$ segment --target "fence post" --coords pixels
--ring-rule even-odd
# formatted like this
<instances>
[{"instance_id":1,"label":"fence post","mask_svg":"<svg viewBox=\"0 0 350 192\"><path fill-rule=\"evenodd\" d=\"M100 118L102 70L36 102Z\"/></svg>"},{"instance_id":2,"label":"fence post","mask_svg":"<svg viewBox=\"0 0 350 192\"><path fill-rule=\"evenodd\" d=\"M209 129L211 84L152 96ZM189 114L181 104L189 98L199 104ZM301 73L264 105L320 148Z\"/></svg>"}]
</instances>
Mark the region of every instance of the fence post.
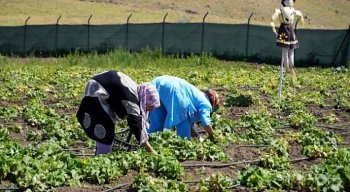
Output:
<instances>
[{"instance_id":1,"label":"fence post","mask_svg":"<svg viewBox=\"0 0 350 192\"><path fill-rule=\"evenodd\" d=\"M349 35L350 37L350 26L349 24L349 29L348 29L346 34L342 42L341 43L341 44L338 50L337 51L337 52L333 60L332 65L334 68L336 63L335 63L338 56L343 46L344 46L345 40L348 40L348 43L349 41L348 39L350 38ZM345 45L348 46L349 48L349 45Z\"/></svg>"},{"instance_id":2,"label":"fence post","mask_svg":"<svg viewBox=\"0 0 350 192\"><path fill-rule=\"evenodd\" d=\"M26 48L26 37L27 27L27 23L28 21L31 17L30 16L26 19L24 27L24 31L23 46L23 53L25 56Z\"/></svg>"},{"instance_id":3,"label":"fence post","mask_svg":"<svg viewBox=\"0 0 350 192\"><path fill-rule=\"evenodd\" d=\"M164 52L164 42L165 28L165 20L168 14L169 13L166 13L163 19L163 23L162 36L162 43L161 47L163 52Z\"/></svg>"},{"instance_id":4,"label":"fence post","mask_svg":"<svg viewBox=\"0 0 350 192\"><path fill-rule=\"evenodd\" d=\"M350 26L349 24L348 32L349 33L347 33L349 37L348 38L348 48L347 61L348 61L349 61L350 57L349 59L350 53ZM349 63L350 62L348 62L347 67L349 67L350 66Z\"/></svg>"},{"instance_id":5,"label":"fence post","mask_svg":"<svg viewBox=\"0 0 350 192\"><path fill-rule=\"evenodd\" d=\"M129 44L128 46L129 40L129 20L132 15L131 13L127 19L126 32L126 48L129 52L129 46L128 48Z\"/></svg>"},{"instance_id":6,"label":"fence post","mask_svg":"<svg viewBox=\"0 0 350 192\"><path fill-rule=\"evenodd\" d=\"M252 12L248 19L247 31L246 42L246 57L248 57L248 53L249 41L249 37L250 23L251 18L253 15L253 14Z\"/></svg>"},{"instance_id":7,"label":"fence post","mask_svg":"<svg viewBox=\"0 0 350 192\"><path fill-rule=\"evenodd\" d=\"M87 49L89 52L90 48L90 20L92 16L92 14L91 14L88 20L88 29L87 44Z\"/></svg>"},{"instance_id":8,"label":"fence post","mask_svg":"<svg viewBox=\"0 0 350 192\"><path fill-rule=\"evenodd\" d=\"M204 42L204 29L205 19L207 16L209 12L207 12L203 18L202 26L202 30L201 45L201 54L203 52Z\"/></svg>"},{"instance_id":9,"label":"fence post","mask_svg":"<svg viewBox=\"0 0 350 192\"><path fill-rule=\"evenodd\" d=\"M296 22L294 31L296 36L297 36L297 28L299 20L299 18ZM297 49L294 49L294 58L296 58L296 53Z\"/></svg>"},{"instance_id":10,"label":"fence post","mask_svg":"<svg viewBox=\"0 0 350 192\"><path fill-rule=\"evenodd\" d=\"M55 51L57 55L57 51L58 37L58 24L61 17L61 14L57 20L56 24L55 39Z\"/></svg>"}]
</instances>

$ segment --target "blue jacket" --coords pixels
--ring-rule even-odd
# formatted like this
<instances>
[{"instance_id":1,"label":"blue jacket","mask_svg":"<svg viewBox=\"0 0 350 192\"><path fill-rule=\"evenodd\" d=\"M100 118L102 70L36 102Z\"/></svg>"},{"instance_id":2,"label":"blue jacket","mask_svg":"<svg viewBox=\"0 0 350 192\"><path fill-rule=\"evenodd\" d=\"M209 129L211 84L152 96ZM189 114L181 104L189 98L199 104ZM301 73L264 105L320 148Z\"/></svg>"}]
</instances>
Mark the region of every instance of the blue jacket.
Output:
<instances>
[{"instance_id":1,"label":"blue jacket","mask_svg":"<svg viewBox=\"0 0 350 192\"><path fill-rule=\"evenodd\" d=\"M154 86L155 85L159 93L160 99L162 106L160 107L165 107L167 114L161 115L166 117L164 125L164 128L170 128L177 125L182 122L188 119L193 123L200 121L203 126L210 125L211 121L210 115L212 111L212 107L207 96L200 90L188 82L182 79L172 76L164 75L156 78L151 82ZM151 120L150 129L152 126L152 115L150 115L150 122ZM153 111L149 112L152 113Z\"/></svg>"}]
</instances>

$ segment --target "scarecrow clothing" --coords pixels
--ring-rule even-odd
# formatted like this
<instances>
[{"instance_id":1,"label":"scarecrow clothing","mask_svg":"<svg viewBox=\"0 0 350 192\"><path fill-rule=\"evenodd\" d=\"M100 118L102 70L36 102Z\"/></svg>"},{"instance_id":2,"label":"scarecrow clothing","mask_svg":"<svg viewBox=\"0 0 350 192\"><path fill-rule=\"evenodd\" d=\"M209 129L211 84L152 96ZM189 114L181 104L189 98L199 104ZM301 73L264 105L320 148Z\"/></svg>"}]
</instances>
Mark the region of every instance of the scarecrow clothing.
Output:
<instances>
[{"instance_id":1,"label":"scarecrow clothing","mask_svg":"<svg viewBox=\"0 0 350 192\"><path fill-rule=\"evenodd\" d=\"M272 20L271 24L273 28L274 31L275 29L274 22L278 19L279 23L280 21L280 26L277 33L277 39L276 46L284 48L293 49L299 48L299 44L295 33L295 29L294 26L297 19L298 18L300 18L303 23L303 19L302 14L300 11L294 9L293 6L295 1L291 0L284 0L280 3L284 6L283 7L279 9L275 9L275 10L272 16Z\"/></svg>"},{"instance_id":2,"label":"scarecrow clothing","mask_svg":"<svg viewBox=\"0 0 350 192\"><path fill-rule=\"evenodd\" d=\"M156 78L151 83L157 88L160 98L161 106L150 112L150 127L147 133L151 133L164 130L163 128L169 129L175 126L177 133L181 138L191 140L191 130L193 123L200 121L203 126L211 125L211 120L212 106L207 95L191 84L184 80L173 76L164 75Z\"/></svg>"},{"instance_id":3,"label":"scarecrow clothing","mask_svg":"<svg viewBox=\"0 0 350 192\"><path fill-rule=\"evenodd\" d=\"M159 104L159 97L154 86L150 84L142 84L138 87L136 83L128 76L121 72L112 70L98 74L88 81L77 115L78 120L88 137L96 141L97 150L95 154L106 153L106 151L111 151L115 133L115 123L117 118L123 118L127 116L127 121L131 131L135 136L140 145L148 141L148 135L146 129L147 128L144 122L146 112L143 111L150 97L148 94L151 93L152 102L148 102L158 106ZM140 105L138 89L140 89L140 93L142 102L141 108Z\"/></svg>"}]
</instances>

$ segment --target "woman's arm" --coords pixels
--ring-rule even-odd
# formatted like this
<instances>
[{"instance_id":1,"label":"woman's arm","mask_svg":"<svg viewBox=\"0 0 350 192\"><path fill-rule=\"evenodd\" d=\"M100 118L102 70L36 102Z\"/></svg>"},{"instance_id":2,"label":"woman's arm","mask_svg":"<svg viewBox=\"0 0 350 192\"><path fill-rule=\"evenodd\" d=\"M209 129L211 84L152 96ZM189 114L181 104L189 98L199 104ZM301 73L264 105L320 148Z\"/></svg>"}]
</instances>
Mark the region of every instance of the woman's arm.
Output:
<instances>
[{"instance_id":1,"label":"woman's arm","mask_svg":"<svg viewBox=\"0 0 350 192\"><path fill-rule=\"evenodd\" d=\"M128 116L127 121L130 128L130 130L135 136L140 145L144 147L147 151L153 153L153 154L157 154L149 143L148 140L148 135L146 130L142 128L142 117L137 115L132 114L128 114Z\"/></svg>"},{"instance_id":2,"label":"woman's arm","mask_svg":"<svg viewBox=\"0 0 350 192\"><path fill-rule=\"evenodd\" d=\"M198 109L201 122L202 125L205 130L210 137L214 135L211 123L211 117L210 115L211 111L211 107L209 106L203 105Z\"/></svg>"}]
</instances>

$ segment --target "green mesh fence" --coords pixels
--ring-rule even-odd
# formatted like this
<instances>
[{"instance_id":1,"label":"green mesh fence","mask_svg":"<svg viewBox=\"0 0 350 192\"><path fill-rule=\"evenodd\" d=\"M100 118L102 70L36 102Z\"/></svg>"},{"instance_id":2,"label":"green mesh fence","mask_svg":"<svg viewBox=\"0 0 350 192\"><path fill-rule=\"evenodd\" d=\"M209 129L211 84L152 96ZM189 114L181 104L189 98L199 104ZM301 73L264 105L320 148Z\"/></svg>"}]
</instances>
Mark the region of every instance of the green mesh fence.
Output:
<instances>
[{"instance_id":1,"label":"green mesh fence","mask_svg":"<svg viewBox=\"0 0 350 192\"><path fill-rule=\"evenodd\" d=\"M132 24L110 25L30 25L10 27L8 26L0 26L0 54L10 54L23 55L31 53L57 53L77 50L86 51L102 51L124 48L131 50L138 51L146 47L153 49L161 47L164 52L172 54L179 53L193 53L210 52L215 56L225 59L244 59L251 58L255 60L266 62L279 62L281 57L281 49L275 46L275 37L270 27L264 26L241 24L185 23L153 23L149 24ZM316 65L337 66L346 65L349 63L350 53L349 49L350 29L338 30L323 30L297 29L297 36L301 47L295 51L296 65Z\"/></svg>"}]
</instances>

